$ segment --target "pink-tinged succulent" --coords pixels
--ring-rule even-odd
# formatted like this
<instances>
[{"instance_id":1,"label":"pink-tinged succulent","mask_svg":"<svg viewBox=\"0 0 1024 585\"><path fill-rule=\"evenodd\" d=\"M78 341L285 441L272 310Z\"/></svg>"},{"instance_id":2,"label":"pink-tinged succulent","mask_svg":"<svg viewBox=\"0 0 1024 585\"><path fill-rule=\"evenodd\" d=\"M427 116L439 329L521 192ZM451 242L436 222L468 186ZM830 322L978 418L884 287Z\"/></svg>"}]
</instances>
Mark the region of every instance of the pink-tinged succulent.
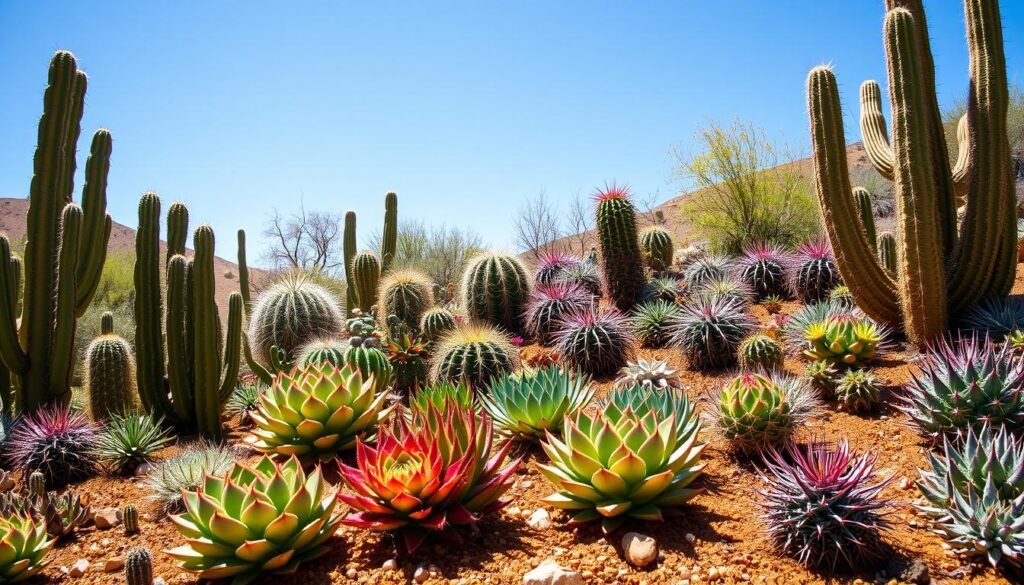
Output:
<instances>
[{"instance_id":1,"label":"pink-tinged succulent","mask_svg":"<svg viewBox=\"0 0 1024 585\"><path fill-rule=\"evenodd\" d=\"M562 251L544 251L537 260L536 265L535 282L540 285L553 283L559 280L565 271L577 267L584 262L578 257Z\"/></svg>"},{"instance_id":2,"label":"pink-tinged succulent","mask_svg":"<svg viewBox=\"0 0 1024 585\"><path fill-rule=\"evenodd\" d=\"M774 295L785 299L790 295L789 284L786 278L786 268L790 260L789 255L781 245L767 242L752 245L745 249L737 264L737 271L741 279L754 289L758 299L764 299Z\"/></svg>"},{"instance_id":3,"label":"pink-tinged succulent","mask_svg":"<svg viewBox=\"0 0 1024 585\"><path fill-rule=\"evenodd\" d=\"M806 242L800 245L796 250L787 268L790 289L805 303L815 303L828 299L832 290L843 283L836 264L832 248L827 240L820 239Z\"/></svg>"},{"instance_id":4,"label":"pink-tinged succulent","mask_svg":"<svg viewBox=\"0 0 1024 585\"><path fill-rule=\"evenodd\" d=\"M340 464L342 479L352 492L339 492L337 497L353 509L343 520L348 525L374 530L398 531L407 550L414 551L431 532L441 532L452 527L476 523L483 516L498 510L508 503L500 497L511 487L511 477L519 465L517 460L502 468L512 442L507 442L492 455L493 428L490 418L447 400L442 409L430 403L426 410L413 412L411 422L400 418L393 428L380 432L376 448L359 441L356 448L356 467Z\"/></svg>"},{"instance_id":5,"label":"pink-tinged succulent","mask_svg":"<svg viewBox=\"0 0 1024 585\"><path fill-rule=\"evenodd\" d=\"M7 455L12 467L27 471L40 471L44 476L47 485L55 488L91 475L96 471L97 461L93 448L97 440L97 429L82 412L71 410L64 406L49 406L23 417L13 428L6 443Z\"/></svg>"},{"instance_id":6,"label":"pink-tinged succulent","mask_svg":"<svg viewBox=\"0 0 1024 585\"><path fill-rule=\"evenodd\" d=\"M595 376L609 375L615 373L633 358L635 338L629 320L618 310L613 307L589 307L568 313L558 324L558 331L554 339L555 346L567 365Z\"/></svg>"},{"instance_id":7,"label":"pink-tinged succulent","mask_svg":"<svg viewBox=\"0 0 1024 585\"><path fill-rule=\"evenodd\" d=\"M564 282L537 285L531 293L524 315L526 329L541 345L548 345L551 341L559 321L574 311L584 310L593 304L593 296L587 291L577 284Z\"/></svg>"}]
</instances>

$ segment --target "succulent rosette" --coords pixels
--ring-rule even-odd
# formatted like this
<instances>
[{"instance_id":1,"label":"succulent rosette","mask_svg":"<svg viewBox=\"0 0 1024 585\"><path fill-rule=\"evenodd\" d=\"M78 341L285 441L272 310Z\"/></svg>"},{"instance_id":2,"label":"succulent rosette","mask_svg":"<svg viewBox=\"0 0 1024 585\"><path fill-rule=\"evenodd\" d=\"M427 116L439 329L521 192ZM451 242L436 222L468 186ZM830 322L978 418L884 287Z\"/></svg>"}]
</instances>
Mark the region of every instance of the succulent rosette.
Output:
<instances>
[{"instance_id":1,"label":"succulent rosette","mask_svg":"<svg viewBox=\"0 0 1024 585\"><path fill-rule=\"evenodd\" d=\"M819 402L810 389L798 379L779 373L773 372L768 374L750 373L737 375L720 389L714 403L713 417L721 433L737 450L745 452L756 452L767 446L784 444L819 406Z\"/></svg>"},{"instance_id":2,"label":"succulent rosette","mask_svg":"<svg viewBox=\"0 0 1024 585\"><path fill-rule=\"evenodd\" d=\"M493 419L496 427L502 432L518 440L539 441L546 431L560 429L563 419L587 405L594 395L595 389L590 383L590 378L579 371L571 372L555 366L550 366L533 373L524 373L520 375L508 375L492 381L487 392L480 393L478 397L481 405Z\"/></svg>"},{"instance_id":3,"label":"succulent rosette","mask_svg":"<svg viewBox=\"0 0 1024 585\"><path fill-rule=\"evenodd\" d=\"M372 435L378 422L386 416L390 409L386 406L387 394L376 388L372 376L366 380L352 365L346 365L339 369L329 362L320 362L279 374L260 400L259 409L250 416L255 424L253 446L264 453L286 456L296 455L305 462L331 460L339 452L354 447L357 438Z\"/></svg>"},{"instance_id":4,"label":"succulent rosette","mask_svg":"<svg viewBox=\"0 0 1024 585\"><path fill-rule=\"evenodd\" d=\"M292 457L283 463L277 463L265 456L252 465L237 463L224 475L208 475L196 490L183 492L185 513L171 517L179 532L186 537L186 545L165 552L180 561L180 566L204 579L232 578L233 585L244 585L264 573L291 573L303 562L318 557L327 551L325 544L340 526L340 517L332 517L336 502L334 495L324 495L329 486L323 479L319 467L307 475L297 457Z\"/></svg>"},{"instance_id":5,"label":"succulent rosette","mask_svg":"<svg viewBox=\"0 0 1024 585\"><path fill-rule=\"evenodd\" d=\"M542 445L551 462L539 465L540 470L558 491L545 499L548 504L572 512L571 525L601 520L603 532L612 532L629 517L645 520L662 520L662 508L678 506L693 498L702 490L690 486L702 472L704 464L699 462L704 445L697 442L698 432L682 433L674 413L664 417L652 407L639 414L627 401L608 401L596 412L582 412L565 420L561 439L549 431Z\"/></svg>"},{"instance_id":6,"label":"succulent rosette","mask_svg":"<svg viewBox=\"0 0 1024 585\"><path fill-rule=\"evenodd\" d=\"M342 479L352 492L339 492L337 497L353 509L344 519L345 524L371 530L398 531L408 552L415 551L431 532L441 532L455 526L474 524L484 516L503 508L508 502L500 498L511 486L511 477L519 465L518 459L502 468L512 443L508 441L492 455L493 429L489 418L450 400L442 410L428 403L425 411L415 413L411 422L401 417L393 427L380 433L376 447L357 441L355 467L340 463Z\"/></svg>"},{"instance_id":7,"label":"succulent rosette","mask_svg":"<svg viewBox=\"0 0 1024 585\"><path fill-rule=\"evenodd\" d=\"M41 571L49 561L45 558L52 548L55 541L48 536L45 520L35 518L29 511L16 511L9 514L0 515L0 583L16 583L29 579Z\"/></svg>"},{"instance_id":8,"label":"succulent rosette","mask_svg":"<svg viewBox=\"0 0 1024 585\"><path fill-rule=\"evenodd\" d=\"M870 319L851 312L831 315L823 320L810 323L802 332L806 345L802 355L811 360L817 361L822 360L849 366L864 364L874 358L879 346L884 340L887 334L886 330Z\"/></svg>"}]
</instances>

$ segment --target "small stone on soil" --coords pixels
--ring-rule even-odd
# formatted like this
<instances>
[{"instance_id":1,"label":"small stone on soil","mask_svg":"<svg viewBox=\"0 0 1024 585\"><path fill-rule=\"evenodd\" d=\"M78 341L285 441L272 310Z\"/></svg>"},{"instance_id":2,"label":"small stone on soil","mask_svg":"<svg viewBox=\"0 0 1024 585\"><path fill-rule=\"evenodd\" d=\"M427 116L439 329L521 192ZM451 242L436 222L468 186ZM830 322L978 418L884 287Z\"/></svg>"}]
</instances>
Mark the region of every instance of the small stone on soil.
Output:
<instances>
[{"instance_id":1,"label":"small stone on soil","mask_svg":"<svg viewBox=\"0 0 1024 585\"><path fill-rule=\"evenodd\" d=\"M630 532L623 537L622 546L626 560L631 564L638 567L643 567L652 563L657 559L658 553L658 546L656 540L649 536L634 532Z\"/></svg>"},{"instance_id":2,"label":"small stone on soil","mask_svg":"<svg viewBox=\"0 0 1024 585\"><path fill-rule=\"evenodd\" d=\"M90 566L90 562L86 559L78 559L72 566L69 572L69 576L73 578L77 578L83 576L86 572Z\"/></svg>"}]
</instances>

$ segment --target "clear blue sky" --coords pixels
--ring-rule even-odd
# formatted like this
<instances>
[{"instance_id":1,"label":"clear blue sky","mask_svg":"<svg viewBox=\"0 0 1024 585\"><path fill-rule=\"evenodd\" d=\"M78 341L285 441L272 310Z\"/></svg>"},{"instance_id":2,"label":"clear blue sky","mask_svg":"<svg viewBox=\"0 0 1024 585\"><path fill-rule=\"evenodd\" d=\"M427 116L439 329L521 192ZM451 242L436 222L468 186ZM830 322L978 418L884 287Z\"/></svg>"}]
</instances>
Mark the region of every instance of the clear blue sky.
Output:
<instances>
[{"instance_id":1,"label":"clear blue sky","mask_svg":"<svg viewBox=\"0 0 1024 585\"><path fill-rule=\"evenodd\" d=\"M708 119L749 119L805 153L808 141L804 81L809 68L826 61L835 65L843 87L849 140L856 140L856 92L862 79L884 79L881 0L705 0L649 2L560 1L472 2L278 2L250 1L110 2L0 0L0 197L26 195L48 60L55 49L73 50L91 78L82 136L102 125L111 129L115 142L109 192L114 219L134 227L138 197L146 189L189 204L192 220L212 223L219 237L218 254L230 258L235 255L234 230L245 226L253 248L270 210L295 210L302 197L308 209L356 209L363 237L381 225L384 191L398 191L401 217L472 226L498 247L511 247L511 218L523 200L542 190L561 199L613 180L668 198L684 187L673 179L671 146L689 150L696 129ZM946 104L966 92L967 68L961 1L926 0L942 101ZM1024 66L1024 1L1002 0L1010 77L1020 82Z\"/></svg>"}]
</instances>

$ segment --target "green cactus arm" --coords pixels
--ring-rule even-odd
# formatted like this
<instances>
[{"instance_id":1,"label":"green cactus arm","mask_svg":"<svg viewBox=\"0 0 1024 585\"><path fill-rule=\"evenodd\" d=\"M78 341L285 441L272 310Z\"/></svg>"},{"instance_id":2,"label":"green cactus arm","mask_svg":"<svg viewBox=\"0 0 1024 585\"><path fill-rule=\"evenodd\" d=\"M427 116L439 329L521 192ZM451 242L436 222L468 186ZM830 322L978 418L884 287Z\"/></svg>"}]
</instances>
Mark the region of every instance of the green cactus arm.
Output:
<instances>
[{"instance_id":1,"label":"green cactus arm","mask_svg":"<svg viewBox=\"0 0 1024 585\"><path fill-rule=\"evenodd\" d=\"M5 235L0 235L0 267L11 267L7 270L0 270L0 288L3 292L3 302L0 302L0 357L7 369L17 374L23 374L28 366L27 355L22 351L18 337L17 317L18 276L14 269L15 264L8 239Z\"/></svg>"},{"instance_id":2,"label":"green cactus arm","mask_svg":"<svg viewBox=\"0 0 1024 585\"><path fill-rule=\"evenodd\" d=\"M385 197L385 214L383 232L381 244L381 273L386 274L390 269L392 265L397 251L398 213L398 201L397 194L393 192L388 192Z\"/></svg>"},{"instance_id":3,"label":"green cactus arm","mask_svg":"<svg viewBox=\"0 0 1024 585\"><path fill-rule=\"evenodd\" d=\"M834 74L826 67L817 67L810 72L808 80L808 93L816 189L827 232L836 254L836 262L844 280L862 309L875 319L892 324L900 324L900 313L894 280L882 267L874 254L865 254L864 251L873 249L858 221L858 213L850 185L842 115L837 83Z\"/></svg>"},{"instance_id":4,"label":"green cactus arm","mask_svg":"<svg viewBox=\"0 0 1024 585\"><path fill-rule=\"evenodd\" d=\"M81 317L88 308L99 284L107 253L107 248L112 225L112 218L107 212L107 197L106 192L112 146L111 134L102 128L94 133L85 171L85 183L83 187L82 206L84 217L80 248L79 265L77 275L76 316Z\"/></svg>"},{"instance_id":5,"label":"green cactus arm","mask_svg":"<svg viewBox=\"0 0 1024 585\"><path fill-rule=\"evenodd\" d=\"M63 142L65 153L62 169L62 184L60 192L63 196L63 201L65 205L72 202L75 175L77 168L76 150L81 130L81 122L84 112L84 103L88 82L86 74L77 68L77 62L76 67L74 82L70 99Z\"/></svg>"},{"instance_id":6,"label":"green cactus arm","mask_svg":"<svg viewBox=\"0 0 1024 585\"><path fill-rule=\"evenodd\" d=\"M354 286L354 279L352 263L356 254L356 215L354 211L348 210L345 215L343 235L343 258L345 265L346 293L346 312L350 316L357 305L357 301Z\"/></svg>"},{"instance_id":7,"label":"green cactus arm","mask_svg":"<svg viewBox=\"0 0 1024 585\"><path fill-rule=\"evenodd\" d=\"M271 384L273 380L273 374L256 360L252 353L251 347L247 336L243 336L242 348L246 362L250 369L259 379L263 383L267 385Z\"/></svg>"},{"instance_id":8,"label":"green cactus arm","mask_svg":"<svg viewBox=\"0 0 1024 585\"><path fill-rule=\"evenodd\" d=\"M101 335L110 335L114 334L114 317L112 313L106 310L101 317Z\"/></svg>"},{"instance_id":9,"label":"green cactus arm","mask_svg":"<svg viewBox=\"0 0 1024 585\"><path fill-rule=\"evenodd\" d=\"M185 326L186 314L186 279L187 259L181 255L174 255L167 264L166 288L167 290L166 319L167 381L172 400L175 416L178 422L191 423L194 411L191 370L186 348L186 330Z\"/></svg>"},{"instance_id":10,"label":"green cactus arm","mask_svg":"<svg viewBox=\"0 0 1024 585\"><path fill-rule=\"evenodd\" d=\"M83 211L78 205L70 204L64 207L60 228L61 240L58 257L58 274L56 296L56 309L53 325L53 355L51 364L49 396L47 402L55 401L64 404L70 402L70 384L74 363L74 341L76 325L77 275L80 239L84 217Z\"/></svg>"},{"instance_id":11,"label":"green cactus arm","mask_svg":"<svg viewBox=\"0 0 1024 585\"><path fill-rule=\"evenodd\" d=\"M894 175L895 159L890 145L887 124L882 109L881 92L877 81L869 80L862 84L860 90L860 101L861 107L860 126L864 148L869 161L879 174L884 178L891 181Z\"/></svg>"},{"instance_id":12,"label":"green cactus arm","mask_svg":"<svg viewBox=\"0 0 1024 585\"><path fill-rule=\"evenodd\" d=\"M865 231L866 237L874 249L877 237L874 219L874 212L870 193L864 188L858 187L853 190L860 215L861 223Z\"/></svg>"},{"instance_id":13,"label":"green cactus arm","mask_svg":"<svg viewBox=\"0 0 1024 585\"><path fill-rule=\"evenodd\" d=\"M192 264L192 288L195 344L194 361L194 393L197 429L201 435L209 439L220 440L222 436L220 391L222 363L218 347L221 342L218 324L218 311L215 299L214 255L215 243L213 230L204 224L196 229L193 236L195 254Z\"/></svg>"},{"instance_id":14,"label":"green cactus arm","mask_svg":"<svg viewBox=\"0 0 1024 585\"><path fill-rule=\"evenodd\" d=\"M1011 229L1012 209L1015 205L1006 122L1009 101L999 4L993 0L965 0L971 88L969 93L967 115L970 122L970 148L973 152L974 171L967 189L966 207L958 241L951 258L950 293L950 310L955 313L975 303L983 297L1004 290L1008 277L1015 272L1015 263L1009 263L1009 254L1003 249L1012 239L1005 232ZM993 237L1002 243L993 247Z\"/></svg>"},{"instance_id":15,"label":"green cactus arm","mask_svg":"<svg viewBox=\"0 0 1024 585\"><path fill-rule=\"evenodd\" d=\"M237 257L239 272L239 287L243 303L244 316L248 318L251 310L251 298L249 278L249 272L247 264L246 241L246 235L244 229L239 229L237 233L237 242L238 248L237 253Z\"/></svg>"},{"instance_id":16,"label":"green cactus arm","mask_svg":"<svg viewBox=\"0 0 1024 585\"><path fill-rule=\"evenodd\" d=\"M228 315L228 321L225 338L223 359L224 369L223 379L220 386L219 399L222 405L229 398L237 385L240 368L240 350L242 334L241 328L242 318L242 307L243 301L240 293L233 293L229 296Z\"/></svg>"},{"instance_id":17,"label":"green cactus arm","mask_svg":"<svg viewBox=\"0 0 1024 585\"><path fill-rule=\"evenodd\" d=\"M187 207L182 202L175 202L169 207L167 215L167 231L166 262L170 262L171 258L176 255L185 255L186 251L186 243L188 232L188 226L189 216Z\"/></svg>"},{"instance_id":18,"label":"green cactus arm","mask_svg":"<svg viewBox=\"0 0 1024 585\"><path fill-rule=\"evenodd\" d=\"M138 207L139 221L136 236L136 255L133 280L136 296L134 310L134 316L136 324L135 337L137 387L144 407L150 415L174 418L175 411L166 393L164 373L164 359L165 355L162 328L163 315L160 276L161 265L159 248L160 232L160 198L152 192L143 194Z\"/></svg>"}]
</instances>

